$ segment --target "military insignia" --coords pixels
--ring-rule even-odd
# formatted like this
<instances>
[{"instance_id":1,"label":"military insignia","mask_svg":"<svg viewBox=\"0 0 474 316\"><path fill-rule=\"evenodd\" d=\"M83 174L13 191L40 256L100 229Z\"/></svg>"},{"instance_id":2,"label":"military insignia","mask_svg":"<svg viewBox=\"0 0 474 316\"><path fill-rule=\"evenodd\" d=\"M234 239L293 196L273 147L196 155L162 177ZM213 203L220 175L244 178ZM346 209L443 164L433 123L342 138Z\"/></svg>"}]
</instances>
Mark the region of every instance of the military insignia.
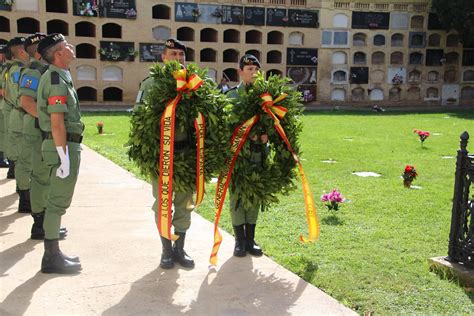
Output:
<instances>
[{"instance_id":1,"label":"military insignia","mask_svg":"<svg viewBox=\"0 0 474 316\"><path fill-rule=\"evenodd\" d=\"M36 78L32 77L28 75L23 75L20 84L20 88L27 88L36 91L38 87L39 83L39 80Z\"/></svg>"},{"instance_id":2,"label":"military insignia","mask_svg":"<svg viewBox=\"0 0 474 316\"><path fill-rule=\"evenodd\" d=\"M174 48L174 41L168 40L167 42L166 40L165 46L169 48Z\"/></svg>"},{"instance_id":3,"label":"military insignia","mask_svg":"<svg viewBox=\"0 0 474 316\"><path fill-rule=\"evenodd\" d=\"M48 97L48 105L66 105L67 97L65 96L50 96L52 97Z\"/></svg>"},{"instance_id":4,"label":"military insignia","mask_svg":"<svg viewBox=\"0 0 474 316\"><path fill-rule=\"evenodd\" d=\"M60 79L59 73L58 73L54 71L52 72L51 73L51 84L54 85L55 85L59 84L60 80L59 77Z\"/></svg>"},{"instance_id":5,"label":"military insignia","mask_svg":"<svg viewBox=\"0 0 474 316\"><path fill-rule=\"evenodd\" d=\"M14 83L18 83L20 75L20 72L14 72L12 75L13 84Z\"/></svg>"}]
</instances>

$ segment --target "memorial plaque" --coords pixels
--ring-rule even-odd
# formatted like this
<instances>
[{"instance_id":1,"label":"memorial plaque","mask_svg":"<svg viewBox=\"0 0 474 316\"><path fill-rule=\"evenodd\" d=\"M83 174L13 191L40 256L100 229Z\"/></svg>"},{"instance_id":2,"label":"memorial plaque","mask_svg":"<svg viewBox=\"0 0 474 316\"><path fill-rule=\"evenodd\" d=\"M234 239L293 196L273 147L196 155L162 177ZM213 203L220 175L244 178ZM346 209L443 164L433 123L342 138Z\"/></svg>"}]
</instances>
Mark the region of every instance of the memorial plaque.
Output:
<instances>
[{"instance_id":1,"label":"memorial plaque","mask_svg":"<svg viewBox=\"0 0 474 316\"><path fill-rule=\"evenodd\" d=\"M425 65L428 66L441 66L443 59L445 62L444 51L441 49L427 49L426 52L426 56Z\"/></svg>"},{"instance_id":2,"label":"memorial plaque","mask_svg":"<svg viewBox=\"0 0 474 316\"><path fill-rule=\"evenodd\" d=\"M106 0L101 2L104 4L100 7L103 7L102 13L100 16L111 18L121 18L136 19L137 13L136 8L136 4L135 0Z\"/></svg>"},{"instance_id":3,"label":"memorial plaque","mask_svg":"<svg viewBox=\"0 0 474 316\"><path fill-rule=\"evenodd\" d=\"M222 24L235 24L239 25L243 24L244 20L244 12L243 7L239 6L231 6L223 5L222 8Z\"/></svg>"},{"instance_id":4,"label":"memorial plaque","mask_svg":"<svg viewBox=\"0 0 474 316\"><path fill-rule=\"evenodd\" d=\"M311 10L302 10L288 9L288 26L293 27L297 27L318 28L319 26L319 16L318 18L319 11Z\"/></svg>"},{"instance_id":5,"label":"memorial plaque","mask_svg":"<svg viewBox=\"0 0 474 316\"><path fill-rule=\"evenodd\" d=\"M287 77L291 79L295 85L308 84L316 84L317 82L317 68L315 67L287 67Z\"/></svg>"},{"instance_id":6,"label":"memorial plaque","mask_svg":"<svg viewBox=\"0 0 474 316\"><path fill-rule=\"evenodd\" d=\"M260 7L245 7L244 13L245 17L244 22L247 25L257 25L262 26L260 25L265 25L265 9Z\"/></svg>"},{"instance_id":7,"label":"memorial plaque","mask_svg":"<svg viewBox=\"0 0 474 316\"><path fill-rule=\"evenodd\" d=\"M352 17L352 29L389 29L390 15L389 13L377 12L353 12Z\"/></svg>"},{"instance_id":8,"label":"memorial plaque","mask_svg":"<svg viewBox=\"0 0 474 316\"><path fill-rule=\"evenodd\" d=\"M305 103L307 103L316 101L316 85L299 85L296 89L302 93L302 101Z\"/></svg>"},{"instance_id":9,"label":"memorial plaque","mask_svg":"<svg viewBox=\"0 0 474 316\"><path fill-rule=\"evenodd\" d=\"M351 84L367 84L368 82L368 75L369 77L368 71L368 67L351 67L350 70L350 76L349 80Z\"/></svg>"},{"instance_id":10,"label":"memorial plaque","mask_svg":"<svg viewBox=\"0 0 474 316\"><path fill-rule=\"evenodd\" d=\"M100 41L100 47L99 52L101 61L134 61L136 52L135 51L133 42L122 42L104 41Z\"/></svg>"},{"instance_id":11,"label":"memorial plaque","mask_svg":"<svg viewBox=\"0 0 474 316\"><path fill-rule=\"evenodd\" d=\"M286 9L272 8L268 8L266 11L266 25L271 26L280 26L282 27L287 25L288 21L287 11Z\"/></svg>"},{"instance_id":12,"label":"memorial plaque","mask_svg":"<svg viewBox=\"0 0 474 316\"><path fill-rule=\"evenodd\" d=\"M139 46L140 62L162 62L161 54L164 52L165 46L164 44L144 43L140 43Z\"/></svg>"},{"instance_id":13,"label":"memorial plaque","mask_svg":"<svg viewBox=\"0 0 474 316\"><path fill-rule=\"evenodd\" d=\"M98 5L96 0L73 0L73 15L78 16L82 16L97 17L100 15L98 11L103 10Z\"/></svg>"},{"instance_id":14,"label":"memorial plaque","mask_svg":"<svg viewBox=\"0 0 474 316\"><path fill-rule=\"evenodd\" d=\"M314 66L318 64L318 51L317 49L307 48L287 48L287 65L312 65Z\"/></svg>"},{"instance_id":15,"label":"memorial plaque","mask_svg":"<svg viewBox=\"0 0 474 316\"><path fill-rule=\"evenodd\" d=\"M198 23L216 24L220 24L221 23L222 13L222 6L218 5L199 4L198 7L199 12L198 13L200 14L197 20Z\"/></svg>"},{"instance_id":16,"label":"memorial plaque","mask_svg":"<svg viewBox=\"0 0 474 316\"><path fill-rule=\"evenodd\" d=\"M12 7L13 1L10 1L10 4L7 4L7 1L0 1L0 10L5 11L12 11Z\"/></svg>"},{"instance_id":17,"label":"memorial plaque","mask_svg":"<svg viewBox=\"0 0 474 316\"><path fill-rule=\"evenodd\" d=\"M180 22L195 22L198 20L200 13L198 6L196 3L186 3L176 2L175 5L175 21Z\"/></svg>"}]
</instances>

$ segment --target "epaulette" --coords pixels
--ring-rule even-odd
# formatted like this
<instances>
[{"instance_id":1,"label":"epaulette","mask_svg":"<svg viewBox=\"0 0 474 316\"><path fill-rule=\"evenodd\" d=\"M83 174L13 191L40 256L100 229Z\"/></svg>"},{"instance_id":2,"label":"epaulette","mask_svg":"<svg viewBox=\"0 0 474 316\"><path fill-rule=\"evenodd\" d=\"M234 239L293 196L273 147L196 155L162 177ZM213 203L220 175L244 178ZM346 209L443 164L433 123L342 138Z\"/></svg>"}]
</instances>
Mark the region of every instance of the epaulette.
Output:
<instances>
[{"instance_id":1,"label":"epaulette","mask_svg":"<svg viewBox=\"0 0 474 316\"><path fill-rule=\"evenodd\" d=\"M43 75L49 68L49 64L44 64L46 65L41 65L38 69L41 75Z\"/></svg>"},{"instance_id":2,"label":"epaulette","mask_svg":"<svg viewBox=\"0 0 474 316\"><path fill-rule=\"evenodd\" d=\"M60 83L60 78L59 73L55 72L57 71L52 71L51 74L51 82L52 86L53 84L55 85Z\"/></svg>"}]
</instances>

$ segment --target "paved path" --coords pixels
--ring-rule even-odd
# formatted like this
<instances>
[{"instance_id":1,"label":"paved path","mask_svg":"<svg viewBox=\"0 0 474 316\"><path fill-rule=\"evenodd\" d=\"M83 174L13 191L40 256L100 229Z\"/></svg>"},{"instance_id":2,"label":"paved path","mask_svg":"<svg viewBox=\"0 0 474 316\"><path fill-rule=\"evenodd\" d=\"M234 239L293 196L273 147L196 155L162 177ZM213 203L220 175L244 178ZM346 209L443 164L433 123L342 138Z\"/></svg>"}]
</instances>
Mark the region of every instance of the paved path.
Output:
<instances>
[{"instance_id":1,"label":"paved path","mask_svg":"<svg viewBox=\"0 0 474 316\"><path fill-rule=\"evenodd\" d=\"M161 248L150 208L152 201L150 185L136 178L131 174L86 147L83 153L80 175L72 205L63 219L63 224L70 231L67 239L59 243L63 252L80 256L83 267L81 274L70 276L41 274L39 270L43 249L42 242L28 239L32 221L31 216L17 213L18 196L14 193L15 181L5 179L7 169L0 169L0 315L173 315L178 314L207 315L351 315L355 313L318 289L282 267L267 257L255 258L248 256L244 258L232 257L233 237L222 231L224 240L220 250L219 265L216 269L208 267L208 258L212 242L212 224L194 213L186 248L196 261L196 267L191 270L180 268L165 270L158 267Z\"/></svg>"}]
</instances>

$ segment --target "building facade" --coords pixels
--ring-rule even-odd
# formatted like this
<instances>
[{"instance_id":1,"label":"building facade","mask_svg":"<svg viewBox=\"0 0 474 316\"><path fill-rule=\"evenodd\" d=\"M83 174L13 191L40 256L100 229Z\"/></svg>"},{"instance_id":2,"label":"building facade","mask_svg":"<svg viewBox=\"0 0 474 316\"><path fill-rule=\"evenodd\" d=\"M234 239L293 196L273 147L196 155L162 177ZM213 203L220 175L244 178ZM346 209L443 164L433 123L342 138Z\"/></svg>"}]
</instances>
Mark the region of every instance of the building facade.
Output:
<instances>
[{"instance_id":1,"label":"building facade","mask_svg":"<svg viewBox=\"0 0 474 316\"><path fill-rule=\"evenodd\" d=\"M382 103L386 105L474 105L474 50L461 45L456 34L442 30L436 16L430 13L429 0L370 1L276 0L159 1L145 0L14 0L0 0L0 42L19 35L25 36L33 32L63 33L76 48L76 60L70 68L82 104L107 105L130 105L134 102L139 82L148 75L148 68L159 61L166 38L174 37L184 42L188 48L186 60L208 68L208 75L217 81L224 77L234 84L238 82L238 60L245 53L252 53L259 58L268 75L277 74L290 77L296 88L302 91L304 100L313 106L340 104L356 106Z\"/></svg>"}]
</instances>

